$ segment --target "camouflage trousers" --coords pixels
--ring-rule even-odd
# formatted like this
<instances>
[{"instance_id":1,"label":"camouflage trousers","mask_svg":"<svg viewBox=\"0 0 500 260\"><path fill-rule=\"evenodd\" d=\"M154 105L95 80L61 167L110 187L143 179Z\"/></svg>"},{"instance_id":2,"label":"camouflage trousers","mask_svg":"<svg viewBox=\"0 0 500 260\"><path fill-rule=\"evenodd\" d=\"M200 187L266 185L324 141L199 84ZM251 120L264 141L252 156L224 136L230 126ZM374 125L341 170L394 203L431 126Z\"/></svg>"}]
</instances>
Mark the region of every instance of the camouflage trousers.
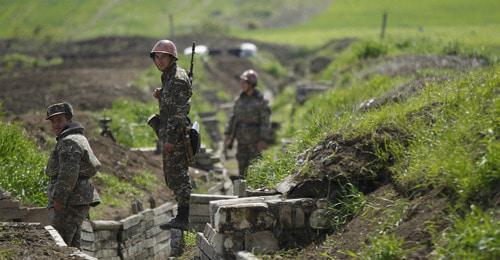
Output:
<instances>
[{"instance_id":1,"label":"camouflage trousers","mask_svg":"<svg viewBox=\"0 0 500 260\"><path fill-rule=\"evenodd\" d=\"M87 218L90 206L86 205L77 205L73 206L68 206L63 210L59 212L54 211L52 219L52 226L56 229L68 246L80 248L80 240L81 226L84 219Z\"/></svg>"},{"instance_id":2,"label":"camouflage trousers","mask_svg":"<svg viewBox=\"0 0 500 260\"><path fill-rule=\"evenodd\" d=\"M238 143L237 149L236 158L238 162L239 174L240 178L245 178L247 168L248 168L252 160L253 160L260 157L261 155L257 148L257 147L255 143L245 144L240 144Z\"/></svg>"},{"instance_id":3,"label":"camouflage trousers","mask_svg":"<svg viewBox=\"0 0 500 260\"><path fill-rule=\"evenodd\" d=\"M188 173L188 163L186 151L186 147L181 143L175 145L174 151L170 155L166 155L163 150L163 170L166 183L168 187L172 190L177 201L179 207L185 206L188 207L190 198L191 190L192 189Z\"/></svg>"}]
</instances>

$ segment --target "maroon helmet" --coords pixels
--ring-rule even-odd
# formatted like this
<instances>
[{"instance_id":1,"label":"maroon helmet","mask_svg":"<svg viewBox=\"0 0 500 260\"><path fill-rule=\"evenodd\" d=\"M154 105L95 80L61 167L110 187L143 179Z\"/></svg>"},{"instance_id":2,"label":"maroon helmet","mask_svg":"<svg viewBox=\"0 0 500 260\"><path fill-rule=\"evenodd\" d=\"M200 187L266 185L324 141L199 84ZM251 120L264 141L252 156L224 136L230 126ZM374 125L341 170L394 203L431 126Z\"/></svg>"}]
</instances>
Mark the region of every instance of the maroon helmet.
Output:
<instances>
[{"instance_id":1,"label":"maroon helmet","mask_svg":"<svg viewBox=\"0 0 500 260\"><path fill-rule=\"evenodd\" d=\"M176 46L175 45L172 41L168 40L159 40L153 47L150 53L150 57L153 58L155 53L163 53L168 54L172 56L176 59L178 59Z\"/></svg>"},{"instance_id":2,"label":"maroon helmet","mask_svg":"<svg viewBox=\"0 0 500 260\"><path fill-rule=\"evenodd\" d=\"M258 80L258 76L256 72L254 70L250 69L245 71L241 74L240 79L245 81L249 83L250 85L255 86L257 85Z\"/></svg>"}]
</instances>

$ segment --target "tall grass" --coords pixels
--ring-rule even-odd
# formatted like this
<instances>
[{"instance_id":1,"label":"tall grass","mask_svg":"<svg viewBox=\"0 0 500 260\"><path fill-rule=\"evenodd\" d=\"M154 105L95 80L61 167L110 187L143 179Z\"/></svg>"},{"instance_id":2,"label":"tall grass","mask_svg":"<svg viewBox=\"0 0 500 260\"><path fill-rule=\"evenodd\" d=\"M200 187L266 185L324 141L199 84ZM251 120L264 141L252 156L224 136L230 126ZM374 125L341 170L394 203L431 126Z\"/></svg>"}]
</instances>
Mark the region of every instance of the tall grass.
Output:
<instances>
[{"instance_id":1,"label":"tall grass","mask_svg":"<svg viewBox=\"0 0 500 260\"><path fill-rule=\"evenodd\" d=\"M26 136L18 126L8 123L0 122L0 188L11 193L15 196L20 198L22 202L38 206L45 206L47 202L47 198L45 193L48 182L48 178L44 172L44 167L47 162L47 156L39 150L37 146L31 141Z\"/></svg>"},{"instance_id":2,"label":"tall grass","mask_svg":"<svg viewBox=\"0 0 500 260\"><path fill-rule=\"evenodd\" d=\"M456 216L453 217L453 227L440 236L435 237L438 246L435 251L437 258L442 259L496 259L500 258L500 221L493 211L484 211L472 204L470 211L464 217Z\"/></svg>"}]
</instances>

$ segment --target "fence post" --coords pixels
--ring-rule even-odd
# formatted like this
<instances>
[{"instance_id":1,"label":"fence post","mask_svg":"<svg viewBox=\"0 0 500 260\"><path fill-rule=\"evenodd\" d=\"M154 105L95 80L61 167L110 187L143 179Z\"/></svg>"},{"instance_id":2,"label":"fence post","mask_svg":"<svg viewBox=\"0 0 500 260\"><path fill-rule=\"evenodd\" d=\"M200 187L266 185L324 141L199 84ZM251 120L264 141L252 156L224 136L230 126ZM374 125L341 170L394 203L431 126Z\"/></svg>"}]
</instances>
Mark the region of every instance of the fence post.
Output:
<instances>
[{"instance_id":1,"label":"fence post","mask_svg":"<svg viewBox=\"0 0 500 260\"><path fill-rule=\"evenodd\" d=\"M381 31L380 38L383 39L384 39L385 33L387 22L387 18L388 14L387 11L384 11L383 16L382 26Z\"/></svg>"}]
</instances>

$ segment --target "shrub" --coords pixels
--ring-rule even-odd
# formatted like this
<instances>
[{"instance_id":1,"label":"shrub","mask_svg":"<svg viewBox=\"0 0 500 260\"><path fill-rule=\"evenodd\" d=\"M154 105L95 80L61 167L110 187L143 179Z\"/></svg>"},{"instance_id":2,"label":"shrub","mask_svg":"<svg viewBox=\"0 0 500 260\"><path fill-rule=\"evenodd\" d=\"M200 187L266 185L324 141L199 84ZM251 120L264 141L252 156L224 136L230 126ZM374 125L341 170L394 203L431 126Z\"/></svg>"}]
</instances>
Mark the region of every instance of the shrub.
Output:
<instances>
[{"instance_id":1,"label":"shrub","mask_svg":"<svg viewBox=\"0 0 500 260\"><path fill-rule=\"evenodd\" d=\"M43 171L47 161L47 156L39 151L36 145L28 139L19 127L8 123L0 122L0 187L5 190L20 198L22 202L32 204L38 206L43 206L47 204L46 190L48 183L48 178Z\"/></svg>"}]
</instances>

